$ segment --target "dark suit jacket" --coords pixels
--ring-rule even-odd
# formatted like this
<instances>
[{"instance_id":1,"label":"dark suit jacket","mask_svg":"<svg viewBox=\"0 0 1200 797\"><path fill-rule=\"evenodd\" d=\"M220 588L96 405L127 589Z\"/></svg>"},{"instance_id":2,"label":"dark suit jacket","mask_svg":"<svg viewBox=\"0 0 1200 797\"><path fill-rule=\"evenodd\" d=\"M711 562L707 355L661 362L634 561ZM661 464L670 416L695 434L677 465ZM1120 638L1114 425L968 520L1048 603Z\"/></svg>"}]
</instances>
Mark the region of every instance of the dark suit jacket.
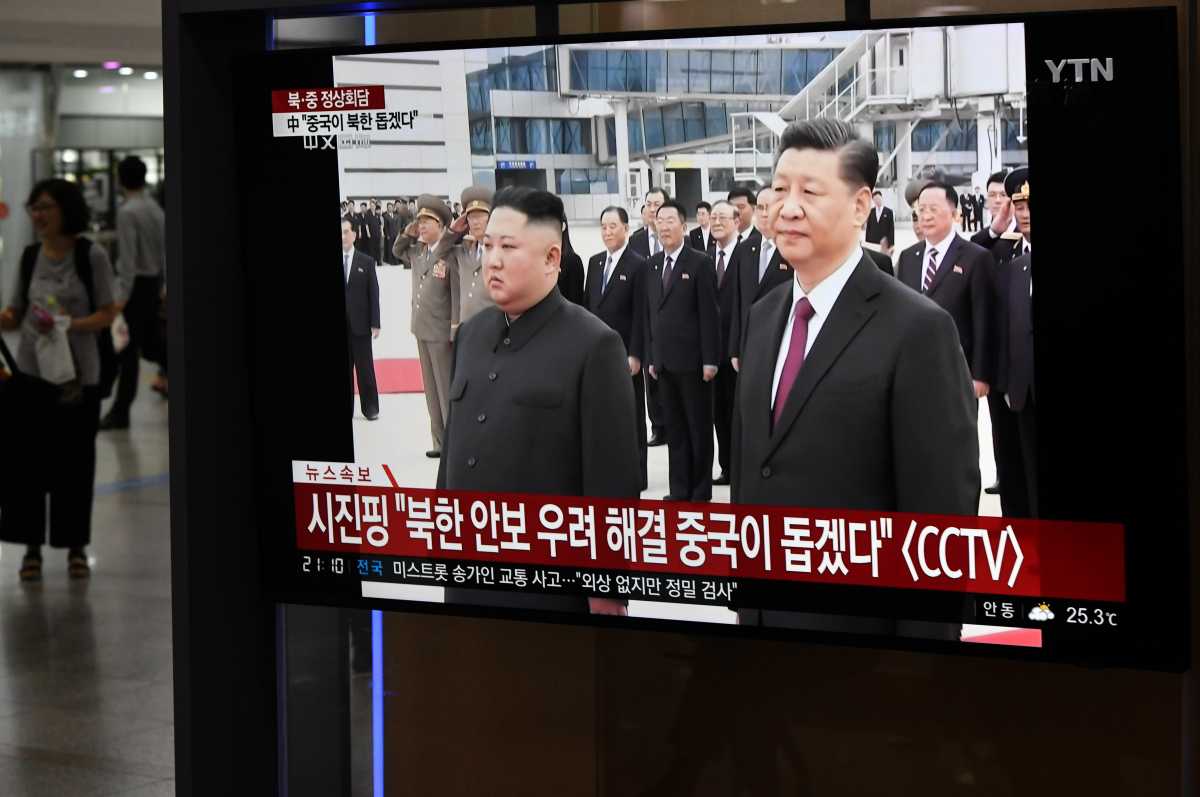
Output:
<instances>
[{"instance_id":1,"label":"dark suit jacket","mask_svg":"<svg viewBox=\"0 0 1200 797\"><path fill-rule=\"evenodd\" d=\"M363 224L370 230L370 241L374 251L379 248L382 237L383 227L381 216L369 211L363 218Z\"/></svg>"},{"instance_id":2,"label":"dark suit jacket","mask_svg":"<svg viewBox=\"0 0 1200 797\"><path fill-rule=\"evenodd\" d=\"M994 261L988 251L955 235L946 252L942 254L937 272L927 295L950 314L956 325L962 348L974 379L990 384L994 378L995 352L995 330L993 318L995 307ZM898 263L898 279L914 290L920 292L923 274L926 243L922 241L902 251Z\"/></svg>"},{"instance_id":3,"label":"dark suit jacket","mask_svg":"<svg viewBox=\"0 0 1200 797\"><path fill-rule=\"evenodd\" d=\"M643 360L642 344L645 336L644 330L646 291L645 282L646 260L627 247L615 264L606 289L601 290L603 272L608 255L607 250L592 257L589 262L585 295L585 307L620 334L628 354Z\"/></svg>"},{"instance_id":4,"label":"dark suit jacket","mask_svg":"<svg viewBox=\"0 0 1200 797\"><path fill-rule=\"evenodd\" d=\"M749 315L751 306L778 285L790 282L793 278L793 271L776 248L760 282L758 274L759 257L761 242L759 244L744 246L739 245L734 253L735 273L735 298L736 314L733 320L727 352L728 357L740 357L742 337Z\"/></svg>"},{"instance_id":5,"label":"dark suit jacket","mask_svg":"<svg viewBox=\"0 0 1200 797\"><path fill-rule=\"evenodd\" d=\"M859 262L812 345L777 425L771 422L772 382L783 333L792 308L792 284L779 285L752 308L746 332L733 423L732 501L736 503L976 515L980 486L976 400L951 317L934 303L884 275L865 255Z\"/></svg>"},{"instance_id":6,"label":"dark suit jacket","mask_svg":"<svg viewBox=\"0 0 1200 797\"><path fill-rule=\"evenodd\" d=\"M864 252L875 262L879 269L890 276L895 276L893 263L890 256L873 250L864 248Z\"/></svg>"},{"instance_id":7,"label":"dark suit jacket","mask_svg":"<svg viewBox=\"0 0 1200 797\"><path fill-rule=\"evenodd\" d=\"M684 245L672 270L667 289L663 291L662 272L667 252L661 252L650 259L645 279L647 290L647 303L650 320L648 331L649 342L644 347L656 369L679 371L700 370L705 365L719 366L721 361L716 279L713 262L708 256Z\"/></svg>"},{"instance_id":8,"label":"dark suit jacket","mask_svg":"<svg viewBox=\"0 0 1200 797\"><path fill-rule=\"evenodd\" d=\"M875 211L873 207L867 219L865 235L865 240L870 243L879 244L883 238L887 238L891 245L896 244L894 225L895 221L893 211L885 206L879 210L880 218L877 222L875 216Z\"/></svg>"},{"instance_id":9,"label":"dark suit jacket","mask_svg":"<svg viewBox=\"0 0 1200 797\"><path fill-rule=\"evenodd\" d=\"M709 246L705 246L705 238L703 229L697 226L688 233L688 241L691 246L698 251L707 252L711 247L712 241L711 234L708 236Z\"/></svg>"},{"instance_id":10,"label":"dark suit jacket","mask_svg":"<svg viewBox=\"0 0 1200 797\"><path fill-rule=\"evenodd\" d=\"M501 310L489 306L460 326L455 342L448 417L437 481L438 488L636 499L640 491L635 401L623 345L618 334L582 307L569 303L555 290L508 326Z\"/></svg>"},{"instance_id":11,"label":"dark suit jacket","mask_svg":"<svg viewBox=\"0 0 1200 797\"><path fill-rule=\"evenodd\" d=\"M720 334L719 347L722 362L727 359L734 320L737 314L737 306L736 289L738 252L752 248L756 254L759 246L746 243L735 246L726 265L724 279L719 279L717 296ZM706 253L713 261L715 275L718 250L715 240L710 250Z\"/></svg>"},{"instance_id":12,"label":"dark suit jacket","mask_svg":"<svg viewBox=\"0 0 1200 797\"><path fill-rule=\"evenodd\" d=\"M379 290L375 260L369 256L356 249L352 253L349 279L345 284L345 291L347 319L351 333L355 335L370 335L372 329L381 328L380 315Z\"/></svg>"},{"instance_id":13,"label":"dark suit jacket","mask_svg":"<svg viewBox=\"0 0 1200 797\"><path fill-rule=\"evenodd\" d=\"M650 259L649 231L644 226L629 236L628 243L628 247L645 258Z\"/></svg>"},{"instance_id":14,"label":"dark suit jacket","mask_svg":"<svg viewBox=\"0 0 1200 797\"><path fill-rule=\"evenodd\" d=\"M1004 291L1001 302L1002 308L1001 314L1004 319L1003 337L1001 344L1002 353L999 358L1004 388L1013 410L1020 411L1036 394L1034 379L1034 359L1031 284L1031 253L1019 256L1000 265L1003 276L999 282Z\"/></svg>"},{"instance_id":15,"label":"dark suit jacket","mask_svg":"<svg viewBox=\"0 0 1200 797\"><path fill-rule=\"evenodd\" d=\"M564 253L560 265L560 272L558 280L558 288L563 297L578 305L584 305L584 272L581 257L577 254L570 254Z\"/></svg>"}]
</instances>

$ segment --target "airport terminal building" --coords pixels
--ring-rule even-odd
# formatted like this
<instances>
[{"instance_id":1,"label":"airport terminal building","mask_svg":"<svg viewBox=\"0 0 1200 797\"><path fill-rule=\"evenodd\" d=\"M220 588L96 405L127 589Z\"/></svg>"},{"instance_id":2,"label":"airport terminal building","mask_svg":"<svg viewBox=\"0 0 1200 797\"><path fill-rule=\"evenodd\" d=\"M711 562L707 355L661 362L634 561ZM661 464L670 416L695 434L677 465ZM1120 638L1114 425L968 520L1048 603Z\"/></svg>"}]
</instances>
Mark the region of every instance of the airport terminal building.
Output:
<instances>
[{"instance_id":1,"label":"airport terminal building","mask_svg":"<svg viewBox=\"0 0 1200 797\"><path fill-rule=\"evenodd\" d=\"M661 185L687 205L724 196L735 183L767 179L778 134L792 120L832 116L856 124L880 151L880 186L890 207L903 203L895 188L920 173L939 170L959 185L982 188L988 173L1028 163L1023 30L1021 24L686 39L336 57L333 71L338 85L385 85L389 106L417 110L419 119L412 130L374 134L371 148L340 153L343 196L357 200L432 193L452 199L468 184L537 186L559 193L572 220L593 221L605 205L623 204L635 219L645 190Z\"/></svg>"}]
</instances>

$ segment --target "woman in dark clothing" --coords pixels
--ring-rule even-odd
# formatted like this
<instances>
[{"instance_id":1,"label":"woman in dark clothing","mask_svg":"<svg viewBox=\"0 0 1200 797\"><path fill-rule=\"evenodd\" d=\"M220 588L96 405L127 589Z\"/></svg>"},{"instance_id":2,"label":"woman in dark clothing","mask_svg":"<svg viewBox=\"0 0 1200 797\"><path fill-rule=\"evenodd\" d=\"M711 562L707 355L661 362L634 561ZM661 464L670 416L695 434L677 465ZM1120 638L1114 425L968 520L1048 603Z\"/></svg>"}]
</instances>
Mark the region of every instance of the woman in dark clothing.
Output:
<instances>
[{"instance_id":1,"label":"woman in dark clothing","mask_svg":"<svg viewBox=\"0 0 1200 797\"><path fill-rule=\"evenodd\" d=\"M583 306L585 302L584 291L585 275L581 258L574 250L570 242L569 229L569 224L564 221L562 236L562 253L557 287L563 297L576 304Z\"/></svg>"},{"instance_id":2,"label":"woman in dark clothing","mask_svg":"<svg viewBox=\"0 0 1200 797\"><path fill-rule=\"evenodd\" d=\"M28 248L23 257L18 289L9 306L0 311L0 330L21 330L16 360L22 372L39 378L38 339L59 330L66 335L75 376L55 389L56 400L41 415L40 444L14 454L27 457L30 482L0 505L0 540L27 545L20 571L21 581L35 581L41 578L41 547L46 539L46 495L50 496L49 545L68 549L68 571L72 578L86 578L90 572L86 548L89 543L95 469L95 443L99 420L101 355L97 334L111 325L117 313L113 292L113 271L105 250L82 237L90 215L78 185L55 178L36 184L26 204L40 243Z\"/></svg>"}]
</instances>

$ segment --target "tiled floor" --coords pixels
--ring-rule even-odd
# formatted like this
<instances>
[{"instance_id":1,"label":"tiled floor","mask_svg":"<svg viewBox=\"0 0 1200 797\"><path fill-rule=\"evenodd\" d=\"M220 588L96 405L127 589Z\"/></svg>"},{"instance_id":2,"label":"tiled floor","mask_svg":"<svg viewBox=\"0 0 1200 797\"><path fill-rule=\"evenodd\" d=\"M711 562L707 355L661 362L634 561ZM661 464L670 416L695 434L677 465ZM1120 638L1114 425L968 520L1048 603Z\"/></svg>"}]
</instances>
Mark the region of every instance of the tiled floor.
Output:
<instances>
[{"instance_id":1,"label":"tiled floor","mask_svg":"<svg viewBox=\"0 0 1200 797\"><path fill-rule=\"evenodd\" d=\"M100 433L98 445L97 495L93 512L92 579L84 583L68 581L64 551L44 549L44 581L38 585L21 585L16 577L23 548L0 544L0 794L16 797L115 795L145 797L174 794L174 744L171 639L166 403L145 389L134 408L130 431Z\"/></svg>"}]
</instances>

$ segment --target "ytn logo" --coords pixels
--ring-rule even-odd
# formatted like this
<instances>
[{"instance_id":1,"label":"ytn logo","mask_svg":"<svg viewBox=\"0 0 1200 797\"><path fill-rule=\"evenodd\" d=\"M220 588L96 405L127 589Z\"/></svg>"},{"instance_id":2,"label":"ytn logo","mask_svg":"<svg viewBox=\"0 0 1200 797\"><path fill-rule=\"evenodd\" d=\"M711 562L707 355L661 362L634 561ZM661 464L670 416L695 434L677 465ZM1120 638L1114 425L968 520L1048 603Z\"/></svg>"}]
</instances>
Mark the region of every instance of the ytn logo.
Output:
<instances>
[{"instance_id":1,"label":"ytn logo","mask_svg":"<svg viewBox=\"0 0 1200 797\"><path fill-rule=\"evenodd\" d=\"M1074 82L1080 83L1085 82L1084 71L1086 66L1090 65L1090 82L1113 82L1114 66L1112 58L1106 58L1103 63L1098 59L1074 58L1076 59L1067 59L1057 62L1047 59L1045 63L1051 72L1052 82L1057 83L1062 81L1063 72L1068 64L1074 65Z\"/></svg>"}]
</instances>

